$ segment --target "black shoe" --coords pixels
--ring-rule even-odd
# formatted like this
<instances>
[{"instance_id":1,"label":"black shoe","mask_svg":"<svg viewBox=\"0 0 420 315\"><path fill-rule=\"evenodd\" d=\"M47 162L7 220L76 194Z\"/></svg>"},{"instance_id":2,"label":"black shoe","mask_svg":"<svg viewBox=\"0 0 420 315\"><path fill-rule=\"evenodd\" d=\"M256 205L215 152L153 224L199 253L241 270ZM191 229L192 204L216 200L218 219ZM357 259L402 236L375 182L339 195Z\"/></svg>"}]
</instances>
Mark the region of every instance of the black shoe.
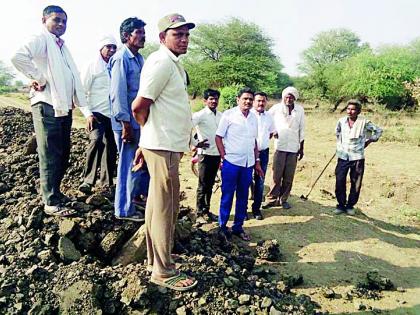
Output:
<instances>
[{"instance_id":1,"label":"black shoe","mask_svg":"<svg viewBox=\"0 0 420 315\"><path fill-rule=\"evenodd\" d=\"M253 211L253 215L256 220L263 220L263 216L260 210L255 210L257 211Z\"/></svg>"},{"instance_id":2,"label":"black shoe","mask_svg":"<svg viewBox=\"0 0 420 315\"><path fill-rule=\"evenodd\" d=\"M205 214L211 222L217 222L218 220L218 216L210 212L209 212L205 213Z\"/></svg>"},{"instance_id":3,"label":"black shoe","mask_svg":"<svg viewBox=\"0 0 420 315\"><path fill-rule=\"evenodd\" d=\"M290 209L291 207L291 206L287 201L283 201L281 204L282 208L285 209Z\"/></svg>"},{"instance_id":4,"label":"black shoe","mask_svg":"<svg viewBox=\"0 0 420 315\"><path fill-rule=\"evenodd\" d=\"M84 182L78 187L79 191L80 191L85 194L91 194L92 192L92 186L89 184Z\"/></svg>"}]
</instances>

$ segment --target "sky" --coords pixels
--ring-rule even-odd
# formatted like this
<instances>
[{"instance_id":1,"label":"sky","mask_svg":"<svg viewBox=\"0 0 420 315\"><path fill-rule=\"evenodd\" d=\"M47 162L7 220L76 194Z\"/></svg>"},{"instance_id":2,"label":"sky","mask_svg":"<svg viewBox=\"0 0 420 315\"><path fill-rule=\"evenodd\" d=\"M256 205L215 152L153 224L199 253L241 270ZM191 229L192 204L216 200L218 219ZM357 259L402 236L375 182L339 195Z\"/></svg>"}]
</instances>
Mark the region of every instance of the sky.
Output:
<instances>
[{"instance_id":1,"label":"sky","mask_svg":"<svg viewBox=\"0 0 420 315\"><path fill-rule=\"evenodd\" d=\"M157 22L161 17L170 13L180 13L189 21L196 23L217 23L225 21L231 17L237 17L245 21L256 23L275 42L274 51L279 57L284 67L283 71L291 75L298 75L298 67L302 51L310 46L312 38L320 32L336 28L346 28L356 33L363 42L367 42L374 48L384 44L406 44L420 36L420 0L247 0L179 0L175 1L159 0L120 0L116 1L106 0L58 0L54 1L34 0L3 0L3 7L0 13L0 36L2 43L0 50L0 59L9 65L11 56L31 34L37 33L41 28L42 11L45 6L53 4L62 6L68 15L67 31L62 37L66 42L79 68L83 67L99 50L97 42L102 34L112 34L119 40L119 26L125 18L136 16L146 22L146 41L158 42Z\"/></svg>"}]
</instances>

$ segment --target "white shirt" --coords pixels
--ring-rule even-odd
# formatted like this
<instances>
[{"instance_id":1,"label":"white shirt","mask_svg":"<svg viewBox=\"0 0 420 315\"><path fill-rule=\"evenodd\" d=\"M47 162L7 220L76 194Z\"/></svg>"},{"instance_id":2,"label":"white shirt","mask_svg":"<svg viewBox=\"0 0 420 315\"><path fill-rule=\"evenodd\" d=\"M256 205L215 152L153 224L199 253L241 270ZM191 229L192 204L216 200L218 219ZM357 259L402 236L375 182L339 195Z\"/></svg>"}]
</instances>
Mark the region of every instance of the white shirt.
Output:
<instances>
[{"instance_id":1,"label":"white shirt","mask_svg":"<svg viewBox=\"0 0 420 315\"><path fill-rule=\"evenodd\" d=\"M253 108L252 107L251 112L254 113L257 118L258 124L258 133L257 142L258 150L260 151L265 150L270 147L269 146L270 134L274 133L275 131L275 127L273 119L267 112L267 111L260 113Z\"/></svg>"},{"instance_id":2,"label":"white shirt","mask_svg":"<svg viewBox=\"0 0 420 315\"><path fill-rule=\"evenodd\" d=\"M275 149L279 151L297 153L300 148L300 144L304 139L304 110L302 106L298 104L294 103L294 107L290 115L287 106L283 103L279 103L274 105L270 108L269 112L272 116L274 121L275 127L278 137L275 143Z\"/></svg>"},{"instance_id":3,"label":"white shirt","mask_svg":"<svg viewBox=\"0 0 420 315\"><path fill-rule=\"evenodd\" d=\"M99 57L91 61L85 68L82 73L82 81L86 94L89 109L93 112L97 112L108 117L111 117L109 95L109 90L110 78L107 69L107 64L99 53Z\"/></svg>"},{"instance_id":4,"label":"white shirt","mask_svg":"<svg viewBox=\"0 0 420 315\"><path fill-rule=\"evenodd\" d=\"M46 78L50 66L48 62L47 47L47 39L41 34L31 37L15 54L12 58L12 62L15 67L29 79L38 81L41 85L46 84L44 91L35 91L31 88L30 97L30 101L32 105L40 102L44 102L53 105L50 85ZM58 88L64 89L65 99L69 109L71 109L73 104L77 105L85 117L92 115L86 104L86 100L75 97L76 92L75 90L74 75L80 75L77 73L73 73L69 65L70 60L67 60L63 51L64 45L60 50L65 66L63 66L61 70L56 68L60 65L53 65L54 72L61 72L63 77L64 85ZM50 36L56 41L57 37L50 32Z\"/></svg>"},{"instance_id":5,"label":"white shirt","mask_svg":"<svg viewBox=\"0 0 420 315\"><path fill-rule=\"evenodd\" d=\"M235 165L245 167L252 167L255 163L255 152L254 154L255 143L258 133L258 124L256 116L251 112L249 112L246 118L238 107L240 106L237 106L224 112L222 115L216 134L217 135L223 138L223 140L225 151L225 159L229 162Z\"/></svg>"},{"instance_id":6,"label":"white shirt","mask_svg":"<svg viewBox=\"0 0 420 315\"><path fill-rule=\"evenodd\" d=\"M141 131L140 146L152 150L165 150L175 152L184 152L189 151L189 147L192 125L192 117L188 99L186 73L176 56L162 44L159 50L151 54L146 61L142 69L138 95L155 101L150 107L150 112L146 123Z\"/></svg>"},{"instance_id":7,"label":"white shirt","mask_svg":"<svg viewBox=\"0 0 420 315\"><path fill-rule=\"evenodd\" d=\"M216 146L215 139L216 131L222 115L222 113L216 110L215 113L206 106L203 109L197 112L192 115L192 122L197 132L199 142L205 140L203 139L208 139L209 148L198 149L198 153L201 154L216 156L220 155Z\"/></svg>"}]
</instances>

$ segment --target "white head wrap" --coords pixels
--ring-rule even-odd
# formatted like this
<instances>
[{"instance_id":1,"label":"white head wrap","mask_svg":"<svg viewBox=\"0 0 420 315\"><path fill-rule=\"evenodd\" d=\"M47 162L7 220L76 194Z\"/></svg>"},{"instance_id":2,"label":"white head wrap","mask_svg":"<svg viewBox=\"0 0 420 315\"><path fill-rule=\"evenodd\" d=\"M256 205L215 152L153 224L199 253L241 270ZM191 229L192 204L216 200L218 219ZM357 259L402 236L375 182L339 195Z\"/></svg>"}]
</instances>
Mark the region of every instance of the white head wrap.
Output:
<instances>
[{"instance_id":1,"label":"white head wrap","mask_svg":"<svg viewBox=\"0 0 420 315\"><path fill-rule=\"evenodd\" d=\"M282 99L286 96L290 94L292 94L295 98L296 101L299 97L299 93L297 89L294 87L290 86L286 88L282 91Z\"/></svg>"},{"instance_id":2,"label":"white head wrap","mask_svg":"<svg viewBox=\"0 0 420 315\"><path fill-rule=\"evenodd\" d=\"M99 49L102 49L104 46L109 45L116 45L117 47L117 42L114 36L108 34L103 36L102 36L99 41Z\"/></svg>"}]
</instances>

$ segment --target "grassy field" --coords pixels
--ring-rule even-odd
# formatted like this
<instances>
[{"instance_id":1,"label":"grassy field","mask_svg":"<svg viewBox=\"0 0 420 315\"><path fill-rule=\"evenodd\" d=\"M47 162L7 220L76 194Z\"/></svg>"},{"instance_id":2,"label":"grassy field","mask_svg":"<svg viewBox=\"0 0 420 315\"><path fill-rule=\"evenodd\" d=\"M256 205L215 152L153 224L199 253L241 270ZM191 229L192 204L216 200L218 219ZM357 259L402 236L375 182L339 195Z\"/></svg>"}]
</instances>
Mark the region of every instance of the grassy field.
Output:
<instances>
[{"instance_id":1,"label":"grassy field","mask_svg":"<svg viewBox=\"0 0 420 315\"><path fill-rule=\"evenodd\" d=\"M361 302L371 307L384 310L384 314L420 314L420 118L419 114L397 113L381 111L363 113L368 118L385 129L380 141L369 146L366 153L366 168L361 196L355 217L332 215L335 204L334 193L334 175L335 159L329 166L306 202L298 197L307 193L313 182L335 151L334 129L336 121L342 114L329 112L325 109L305 105L307 112L306 126L305 157L299 162L290 200L293 208L289 210L273 208L264 211L265 219L261 221L250 219L244 226L252 236L251 249L259 239L278 239L283 256L281 262L271 264L282 274L302 273L305 283L294 291L308 294L322 305L322 309L333 314L356 313L354 302ZM396 291L384 292L381 300L365 300L356 298L352 301L341 299L325 299L322 294L322 287L332 288L336 293L343 294L363 278L366 272L374 269L392 280L396 286L404 288L404 292ZM190 170L190 156L186 154L181 163L181 186L185 196L182 203L194 208L197 180ZM23 96L15 95L10 97L0 96L0 106L11 105L29 109L27 101ZM220 197L219 188L213 198L211 210L217 214ZM75 126L83 127L83 120L75 110ZM266 186L271 183L271 169L266 176ZM193 108L198 108L200 101L195 99ZM209 224L208 229L216 227Z\"/></svg>"}]
</instances>

